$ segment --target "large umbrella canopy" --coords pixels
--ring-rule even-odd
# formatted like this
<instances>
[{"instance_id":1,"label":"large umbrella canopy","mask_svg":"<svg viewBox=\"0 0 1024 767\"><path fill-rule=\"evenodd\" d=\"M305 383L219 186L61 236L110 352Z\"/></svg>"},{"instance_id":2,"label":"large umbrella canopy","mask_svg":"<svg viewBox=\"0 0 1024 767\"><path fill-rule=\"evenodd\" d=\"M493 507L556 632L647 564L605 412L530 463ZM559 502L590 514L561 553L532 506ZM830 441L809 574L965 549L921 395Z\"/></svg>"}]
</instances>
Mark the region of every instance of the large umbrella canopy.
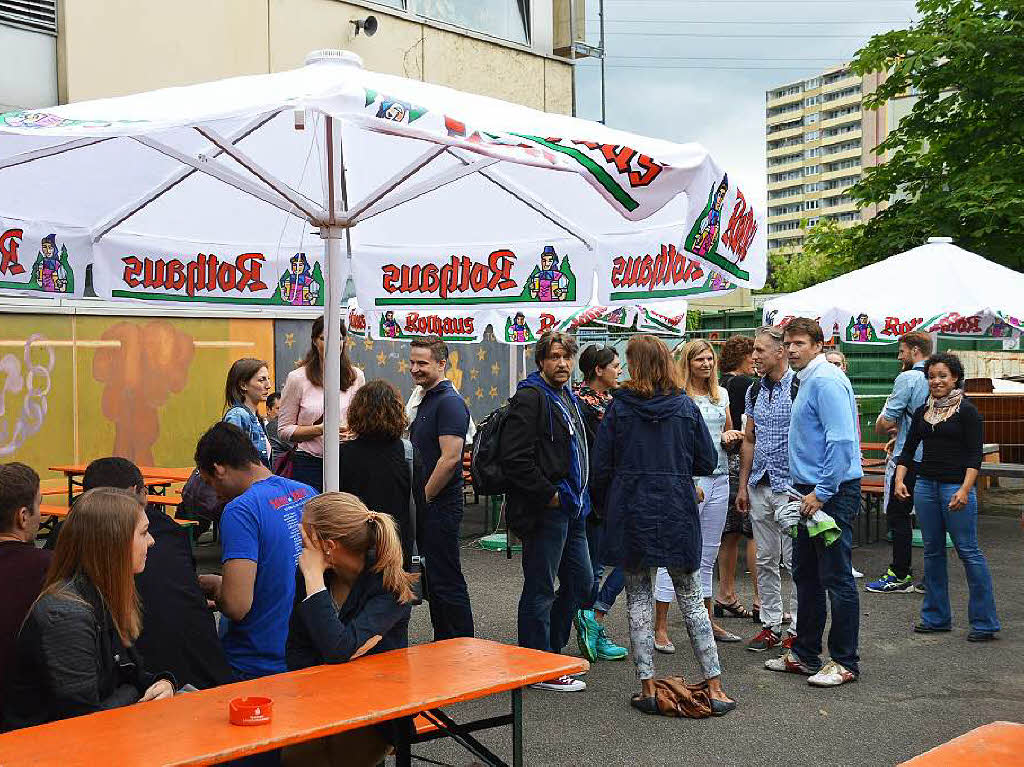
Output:
<instances>
[{"instance_id":1,"label":"large umbrella canopy","mask_svg":"<svg viewBox=\"0 0 1024 767\"><path fill-rule=\"evenodd\" d=\"M100 296L162 305L184 303L327 307L326 389L335 389L340 345L341 296L350 271L368 323L382 328L388 312L414 312L416 327L466 329L457 312L492 310L497 331L526 311L563 318L593 301L612 306L726 292L738 285L762 286L765 274L765 223L727 174L696 144L678 145L404 78L366 72L353 54L329 51L313 55L301 69L0 116L0 291L46 295L81 294L85 265L92 262L95 288ZM329 431L338 420L338 404L327 398L324 424ZM327 488L331 485L333 442L328 439Z\"/></svg>"},{"instance_id":2,"label":"large umbrella canopy","mask_svg":"<svg viewBox=\"0 0 1024 767\"><path fill-rule=\"evenodd\" d=\"M948 238L930 238L927 244L803 290L773 298L764 304L766 323L781 324L796 316L817 318L827 339L838 334L844 341L856 343L891 343L907 332L920 331L961 338L1007 338L1018 335L1024 327L1024 275L958 247Z\"/></svg>"}]
</instances>

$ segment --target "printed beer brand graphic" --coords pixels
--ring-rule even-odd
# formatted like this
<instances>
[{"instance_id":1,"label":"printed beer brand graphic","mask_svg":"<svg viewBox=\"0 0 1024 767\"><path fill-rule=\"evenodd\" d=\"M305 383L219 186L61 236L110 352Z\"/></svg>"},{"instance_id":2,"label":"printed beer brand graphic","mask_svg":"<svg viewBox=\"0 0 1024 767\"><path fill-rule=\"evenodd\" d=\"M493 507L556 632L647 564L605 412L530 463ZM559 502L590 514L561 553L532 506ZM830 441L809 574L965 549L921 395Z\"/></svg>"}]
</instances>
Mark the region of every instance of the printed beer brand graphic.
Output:
<instances>
[{"instance_id":1,"label":"printed beer brand graphic","mask_svg":"<svg viewBox=\"0 0 1024 767\"><path fill-rule=\"evenodd\" d=\"M75 273L71 264L66 244L58 242L56 234L51 233L41 238L38 252L30 270L21 262L21 252L25 235L24 228L11 228L0 233L0 288L24 290L58 294L73 294L75 290ZM4 278L21 276L21 280L3 279Z\"/></svg>"},{"instance_id":2,"label":"printed beer brand graphic","mask_svg":"<svg viewBox=\"0 0 1024 767\"><path fill-rule=\"evenodd\" d=\"M878 341L875 331L870 322L867 314L862 313L855 318L851 318L847 328L846 340L851 342L860 343L869 343Z\"/></svg>"},{"instance_id":3,"label":"printed beer brand graphic","mask_svg":"<svg viewBox=\"0 0 1024 767\"><path fill-rule=\"evenodd\" d=\"M403 312L388 310L381 314L378 324L379 338L393 340L411 340L415 338L427 336L438 336L448 342L470 342L478 340L477 318L471 315L429 314L415 311Z\"/></svg>"},{"instance_id":4,"label":"printed beer brand graphic","mask_svg":"<svg viewBox=\"0 0 1024 767\"><path fill-rule=\"evenodd\" d=\"M735 199L728 222L723 231L723 220L729 188L728 174L724 174L721 180L711 188L706 204L692 226L684 241L685 250L706 260L736 278L746 280L750 277L749 272L738 265L746 258L757 231L757 222L741 191L737 188ZM729 248L735 256L736 262L718 250L720 242Z\"/></svg>"},{"instance_id":5,"label":"printed beer brand graphic","mask_svg":"<svg viewBox=\"0 0 1024 767\"><path fill-rule=\"evenodd\" d=\"M617 255L612 260L611 285L613 289L609 296L612 301L627 300L631 298L674 298L716 292L725 292L735 287L718 271L706 272L702 263L678 250L674 244L661 244L656 255Z\"/></svg>"},{"instance_id":6,"label":"printed beer brand graphic","mask_svg":"<svg viewBox=\"0 0 1024 767\"><path fill-rule=\"evenodd\" d=\"M279 281L278 300L273 302L292 306L323 306L324 281L318 261L311 270L304 252L298 252L289 260L289 270L282 275Z\"/></svg>"},{"instance_id":7,"label":"printed beer brand graphic","mask_svg":"<svg viewBox=\"0 0 1024 767\"><path fill-rule=\"evenodd\" d=\"M373 106L377 106L376 117L394 122L405 123L413 123L425 114L428 110L405 101L380 94L376 91L371 89L364 89L365 95L365 107L369 109Z\"/></svg>"}]
</instances>

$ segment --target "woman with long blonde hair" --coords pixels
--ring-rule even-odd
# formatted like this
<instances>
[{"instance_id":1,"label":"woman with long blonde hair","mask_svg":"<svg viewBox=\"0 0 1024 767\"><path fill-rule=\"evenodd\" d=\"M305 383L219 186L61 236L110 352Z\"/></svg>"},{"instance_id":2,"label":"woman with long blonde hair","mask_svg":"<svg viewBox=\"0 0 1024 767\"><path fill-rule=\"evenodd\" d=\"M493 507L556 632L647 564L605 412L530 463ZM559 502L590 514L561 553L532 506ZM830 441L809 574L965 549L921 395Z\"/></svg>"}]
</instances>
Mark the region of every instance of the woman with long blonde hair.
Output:
<instances>
[{"instance_id":1,"label":"woman with long blonde hair","mask_svg":"<svg viewBox=\"0 0 1024 767\"><path fill-rule=\"evenodd\" d=\"M631 705L647 714L659 714L654 685L654 596L652 588L653 568L666 567L707 689L712 715L724 715L737 706L722 689L720 664L709 617L703 602L699 574L701 560L700 531L694 476L710 473L718 463L713 441L694 402L681 389L680 377L665 343L653 335L636 335L629 341L626 351L630 379L615 391L603 418L595 447L592 491L607 511L603 563L624 568L632 653L642 691L631 698Z\"/></svg>"},{"instance_id":2,"label":"woman with long blonde hair","mask_svg":"<svg viewBox=\"0 0 1024 767\"><path fill-rule=\"evenodd\" d=\"M408 625L417 577L403 570L403 550L396 523L390 515L368 509L355 495L334 492L316 496L305 505L302 526L303 550L298 562L295 606L292 613L286 651L289 670L330 663L343 663L371 654L408 646ZM372 766L379 763L395 739L395 727L408 725L405 720L351 731L286 748L283 753L283 764L308 766L331 765Z\"/></svg>"},{"instance_id":3,"label":"woman with long blonde hair","mask_svg":"<svg viewBox=\"0 0 1024 767\"><path fill-rule=\"evenodd\" d=\"M701 500L699 506L702 540L700 571L702 591L710 618L713 593L713 573L727 516L729 493L728 460L727 451L741 442L743 438L742 432L733 429L727 393L718 383L718 358L714 348L707 340L695 339L687 342L677 353L678 367L683 388L698 407L715 445L717 461L711 475L698 477ZM673 653L675 648L669 637L667 615L673 596L673 588L666 569L658 572L655 596L657 603L656 611L655 646L660 652ZM739 642L743 638L712 623L716 641Z\"/></svg>"},{"instance_id":4,"label":"woman with long blonde hair","mask_svg":"<svg viewBox=\"0 0 1024 767\"><path fill-rule=\"evenodd\" d=\"M141 615L134 577L145 568L148 548L153 545L144 508L133 492L109 488L98 488L84 493L76 502L63 525L42 592L29 613L18 636L15 660L5 701L3 730L27 727L140 702L171 697L176 685L172 675L147 673L133 644L141 632Z\"/></svg>"}]
</instances>

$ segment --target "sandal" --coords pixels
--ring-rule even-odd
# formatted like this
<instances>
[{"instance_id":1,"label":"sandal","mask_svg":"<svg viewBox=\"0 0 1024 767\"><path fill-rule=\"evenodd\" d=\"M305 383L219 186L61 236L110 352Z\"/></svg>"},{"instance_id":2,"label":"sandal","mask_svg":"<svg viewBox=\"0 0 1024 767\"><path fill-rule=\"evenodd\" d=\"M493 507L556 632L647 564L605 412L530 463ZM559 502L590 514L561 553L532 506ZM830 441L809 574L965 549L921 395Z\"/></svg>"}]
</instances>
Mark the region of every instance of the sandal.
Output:
<instances>
[{"instance_id":1,"label":"sandal","mask_svg":"<svg viewBox=\"0 0 1024 767\"><path fill-rule=\"evenodd\" d=\"M716 642L733 643L742 641L742 637L723 629L718 632L713 632L714 638Z\"/></svg>"},{"instance_id":2,"label":"sandal","mask_svg":"<svg viewBox=\"0 0 1024 767\"><path fill-rule=\"evenodd\" d=\"M754 623L759 624L761 623L760 618L760 614L761 606L758 604L753 604L751 616Z\"/></svg>"},{"instance_id":3,"label":"sandal","mask_svg":"<svg viewBox=\"0 0 1024 767\"><path fill-rule=\"evenodd\" d=\"M726 604L715 598L714 609L714 617L720 618L725 616L727 612L733 617L742 618L749 618L753 615L740 603L738 599L734 599L731 603Z\"/></svg>"},{"instance_id":4,"label":"sandal","mask_svg":"<svg viewBox=\"0 0 1024 767\"><path fill-rule=\"evenodd\" d=\"M631 696L631 706L635 708L643 713L651 715L662 715L658 707L656 697L648 697L641 694L643 693L638 693Z\"/></svg>"}]
</instances>

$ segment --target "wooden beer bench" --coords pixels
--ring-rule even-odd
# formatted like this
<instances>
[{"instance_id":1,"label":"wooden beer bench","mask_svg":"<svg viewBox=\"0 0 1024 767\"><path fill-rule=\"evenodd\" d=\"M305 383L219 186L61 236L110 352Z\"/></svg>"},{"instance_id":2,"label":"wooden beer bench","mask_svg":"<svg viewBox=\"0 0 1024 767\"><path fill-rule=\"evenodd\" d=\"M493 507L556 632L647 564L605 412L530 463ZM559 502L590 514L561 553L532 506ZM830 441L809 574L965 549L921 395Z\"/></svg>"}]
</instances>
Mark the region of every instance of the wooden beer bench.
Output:
<instances>
[{"instance_id":1,"label":"wooden beer bench","mask_svg":"<svg viewBox=\"0 0 1024 767\"><path fill-rule=\"evenodd\" d=\"M523 687L559 676L581 672L590 667L585 660L471 638L458 638L365 657L345 664L320 666L176 696L172 699L141 703L0 735L0 760L4 767L44 766L90 767L115 761L120 765L204 765L215 764L387 721L422 714L430 725L416 725L406 741L395 744L397 767L410 767L413 744L449 736L473 753L485 765L508 767L507 763L474 738L473 732L507 726L512 728L512 766L523 765ZM459 725L441 707L507 692L511 694L511 712ZM272 721L266 725L242 727L228 723L228 706L231 699L252 696L272 698Z\"/></svg>"},{"instance_id":2,"label":"wooden beer bench","mask_svg":"<svg viewBox=\"0 0 1024 767\"><path fill-rule=\"evenodd\" d=\"M48 518L64 519L69 514L70 509L67 505L40 504L40 516ZM186 527L198 525L197 520L178 519L171 517L180 526ZM160 495L156 497L162 498Z\"/></svg>"},{"instance_id":3,"label":"wooden beer bench","mask_svg":"<svg viewBox=\"0 0 1024 767\"><path fill-rule=\"evenodd\" d=\"M167 487L175 483L183 483L187 481L193 472L193 468L175 468L139 467L149 493L156 494L158 490L165 492ZM49 470L63 473L67 479L67 493L68 505L73 504L76 493L76 488L81 489L81 481L77 479L85 474L88 464L65 465L49 466ZM46 494L53 494L49 487Z\"/></svg>"}]
</instances>

